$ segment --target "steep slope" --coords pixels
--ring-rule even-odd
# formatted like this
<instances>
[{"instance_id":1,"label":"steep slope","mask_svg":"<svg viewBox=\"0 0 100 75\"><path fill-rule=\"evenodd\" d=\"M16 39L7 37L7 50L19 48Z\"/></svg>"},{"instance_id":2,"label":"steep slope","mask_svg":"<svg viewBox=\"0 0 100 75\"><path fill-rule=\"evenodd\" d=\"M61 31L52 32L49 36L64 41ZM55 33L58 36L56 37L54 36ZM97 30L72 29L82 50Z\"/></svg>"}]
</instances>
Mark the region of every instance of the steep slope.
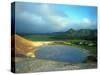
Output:
<instances>
[{"instance_id":1,"label":"steep slope","mask_svg":"<svg viewBox=\"0 0 100 75\"><path fill-rule=\"evenodd\" d=\"M35 57L34 53L36 50L34 44L33 46L33 42L23 38L21 36L17 35L15 35L15 51L16 55L21 54L27 56Z\"/></svg>"},{"instance_id":2,"label":"steep slope","mask_svg":"<svg viewBox=\"0 0 100 75\"><path fill-rule=\"evenodd\" d=\"M48 44L53 42L49 41L48 42L46 41L31 41L24 38L16 34L13 38L15 37L15 54L18 55L23 55L33 57L35 57L35 52L37 48L43 45L48 45ZM14 46L14 43L13 44Z\"/></svg>"}]
</instances>

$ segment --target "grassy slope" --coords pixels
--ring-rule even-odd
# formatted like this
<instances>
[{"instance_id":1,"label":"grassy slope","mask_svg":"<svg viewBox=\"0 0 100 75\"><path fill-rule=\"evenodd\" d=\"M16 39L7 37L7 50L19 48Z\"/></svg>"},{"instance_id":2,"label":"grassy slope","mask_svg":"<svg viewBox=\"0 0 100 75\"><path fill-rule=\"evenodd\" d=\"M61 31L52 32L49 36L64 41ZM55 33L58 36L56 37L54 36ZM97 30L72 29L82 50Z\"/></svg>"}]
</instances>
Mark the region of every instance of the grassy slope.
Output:
<instances>
[{"instance_id":1,"label":"grassy slope","mask_svg":"<svg viewBox=\"0 0 100 75\"><path fill-rule=\"evenodd\" d=\"M54 39L49 38L52 36L44 35L25 35L27 36L22 36L25 38L29 40L36 41L50 41Z\"/></svg>"},{"instance_id":2,"label":"grassy slope","mask_svg":"<svg viewBox=\"0 0 100 75\"><path fill-rule=\"evenodd\" d=\"M91 54L96 55L97 54L97 46L96 45L93 45L93 46L88 46L88 44L90 44L89 42L92 42L93 44L96 44L96 42L94 43L94 41L89 41L89 40L70 40L65 42L71 42L72 43L71 46L78 47L79 48L87 49L88 51L90 51ZM79 43L79 42L84 42L85 41L85 43L89 43L84 45L84 44L75 44L75 42L78 42ZM72 42L73 42L73 43Z\"/></svg>"}]
</instances>

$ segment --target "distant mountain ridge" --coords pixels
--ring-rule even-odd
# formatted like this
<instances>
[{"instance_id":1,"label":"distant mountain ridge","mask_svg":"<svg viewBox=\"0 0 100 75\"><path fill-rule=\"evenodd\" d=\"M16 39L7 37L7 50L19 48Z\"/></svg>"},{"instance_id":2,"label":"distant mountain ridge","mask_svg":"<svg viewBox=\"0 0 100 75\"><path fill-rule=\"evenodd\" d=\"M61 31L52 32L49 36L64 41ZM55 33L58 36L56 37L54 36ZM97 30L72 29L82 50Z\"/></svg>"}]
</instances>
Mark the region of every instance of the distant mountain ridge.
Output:
<instances>
[{"instance_id":1,"label":"distant mountain ridge","mask_svg":"<svg viewBox=\"0 0 100 75\"><path fill-rule=\"evenodd\" d=\"M70 29L68 31L64 32L61 33L57 32L55 38L58 39L56 38L61 39L62 37L62 39L66 38L67 39L88 39L92 40L93 39L97 39L97 29L82 29L78 30Z\"/></svg>"},{"instance_id":2,"label":"distant mountain ridge","mask_svg":"<svg viewBox=\"0 0 100 75\"><path fill-rule=\"evenodd\" d=\"M39 35L44 36L42 35L47 35L52 36L49 38L55 39L59 39L57 40L62 39L83 39L92 40L96 40L97 38L97 29L81 29L77 30L73 29L69 29L69 30L64 32L60 32L46 33L37 33L23 34L18 34L23 36L26 35Z\"/></svg>"}]
</instances>

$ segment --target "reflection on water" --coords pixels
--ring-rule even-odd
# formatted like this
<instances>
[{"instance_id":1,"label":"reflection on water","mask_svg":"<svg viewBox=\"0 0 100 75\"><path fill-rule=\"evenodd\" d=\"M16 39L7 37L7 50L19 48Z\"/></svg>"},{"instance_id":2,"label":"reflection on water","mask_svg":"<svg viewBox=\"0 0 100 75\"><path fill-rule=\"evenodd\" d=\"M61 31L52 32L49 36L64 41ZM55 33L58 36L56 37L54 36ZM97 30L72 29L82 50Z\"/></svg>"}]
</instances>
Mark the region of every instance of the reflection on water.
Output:
<instances>
[{"instance_id":1,"label":"reflection on water","mask_svg":"<svg viewBox=\"0 0 100 75\"><path fill-rule=\"evenodd\" d=\"M38 49L36 53L36 57L38 58L47 59L59 61L73 63L80 63L84 61L84 59L85 61L88 55L88 53L84 50L78 48L68 47L70 46L58 45L49 45L47 46L43 46L39 48Z\"/></svg>"}]
</instances>

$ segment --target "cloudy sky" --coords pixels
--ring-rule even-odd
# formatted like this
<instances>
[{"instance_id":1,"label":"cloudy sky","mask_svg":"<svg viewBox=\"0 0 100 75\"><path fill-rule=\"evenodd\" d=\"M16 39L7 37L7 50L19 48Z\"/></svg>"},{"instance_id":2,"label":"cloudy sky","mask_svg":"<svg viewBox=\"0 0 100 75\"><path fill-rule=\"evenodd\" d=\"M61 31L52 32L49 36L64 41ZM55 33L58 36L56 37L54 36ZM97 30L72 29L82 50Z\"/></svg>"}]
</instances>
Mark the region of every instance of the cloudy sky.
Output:
<instances>
[{"instance_id":1,"label":"cloudy sky","mask_svg":"<svg viewBox=\"0 0 100 75\"><path fill-rule=\"evenodd\" d=\"M85 6L81 6L67 5L55 4L51 4L35 3L20 2L16 2L15 7L15 18L16 32L19 33L44 33L61 32L66 31L71 28L76 29L96 29L97 21L96 23L97 19L97 8L95 7Z\"/></svg>"}]
</instances>

